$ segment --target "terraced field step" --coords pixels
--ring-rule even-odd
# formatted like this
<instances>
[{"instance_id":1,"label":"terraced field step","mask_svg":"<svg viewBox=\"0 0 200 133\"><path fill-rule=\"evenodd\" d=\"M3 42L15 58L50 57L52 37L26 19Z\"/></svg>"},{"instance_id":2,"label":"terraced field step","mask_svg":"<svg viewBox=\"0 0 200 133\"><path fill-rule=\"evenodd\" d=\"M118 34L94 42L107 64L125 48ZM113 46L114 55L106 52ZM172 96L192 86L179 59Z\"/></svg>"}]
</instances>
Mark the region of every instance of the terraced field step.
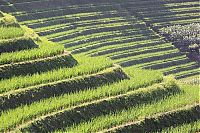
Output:
<instances>
[{"instance_id":1,"label":"terraced field step","mask_svg":"<svg viewBox=\"0 0 200 133\"><path fill-rule=\"evenodd\" d=\"M176 126L187 123L194 122L200 119L200 105L197 103L193 105L189 105L185 107L174 110L168 112L157 114L148 118L143 119L143 120L132 122L122 125L106 130L104 131L107 132L146 132L155 132L159 131L159 132L168 127L175 126Z\"/></svg>"},{"instance_id":2,"label":"terraced field step","mask_svg":"<svg viewBox=\"0 0 200 133\"><path fill-rule=\"evenodd\" d=\"M25 75L29 74L39 73L55 69L57 69L65 67L72 67L76 65L77 63L77 62L69 52L65 52L61 55L59 55L45 58L41 59L38 59L27 61L15 63L10 64L0 65L0 79L11 78L9 77L16 76Z\"/></svg>"},{"instance_id":3,"label":"terraced field step","mask_svg":"<svg viewBox=\"0 0 200 133\"><path fill-rule=\"evenodd\" d=\"M120 110L141 104L160 99L180 92L179 88L171 88L163 87L166 85L163 83L159 84L157 84L147 88L143 88L133 91L128 92L124 94L119 95L101 99L86 103L73 107L61 110L57 112L52 113L37 119L33 121L24 127L20 127L23 132L51 132L55 130L61 129L64 127L70 126L70 125L79 123L83 121L87 121L97 116L108 114L111 112L119 111Z\"/></svg>"},{"instance_id":4,"label":"terraced field step","mask_svg":"<svg viewBox=\"0 0 200 133\"><path fill-rule=\"evenodd\" d=\"M121 45L133 42L136 41L134 42L140 41L144 39L156 39L157 37L158 36L154 35L146 37L145 36L143 37L141 36L137 37L137 36L135 37L131 35L127 36L117 37L110 38L103 40L102 40L95 42L96 41L89 43L87 43L71 47L67 48L70 50L72 50L73 55L74 54L86 52L90 52L92 50L96 50L96 51L100 48L102 48L106 46L113 46L118 45L122 44Z\"/></svg>"},{"instance_id":5,"label":"terraced field step","mask_svg":"<svg viewBox=\"0 0 200 133\"><path fill-rule=\"evenodd\" d=\"M37 45L38 43L38 48L31 49L27 50L23 50L10 53L2 53L0 56L0 65L4 65L9 64L23 62L31 60L33 60L55 56L63 53L64 52L64 48L63 46L56 43L51 42L47 40L44 38L40 38L40 41L36 41Z\"/></svg>"},{"instance_id":6,"label":"terraced field step","mask_svg":"<svg viewBox=\"0 0 200 133\"><path fill-rule=\"evenodd\" d=\"M35 48L37 48L38 47L31 38L23 37L17 37L19 38L4 39L0 40L0 54L7 52L13 52L17 51L30 49Z\"/></svg>"},{"instance_id":7,"label":"terraced field step","mask_svg":"<svg viewBox=\"0 0 200 133\"><path fill-rule=\"evenodd\" d=\"M69 108L73 106L76 106L83 103L100 99L108 97L126 93L126 92L136 90L136 89L149 86L155 83L159 83L163 81L163 77L161 73L157 71L145 70L144 70L137 68L126 68L125 71L130 77L130 79L125 79L120 81L113 84L106 84L106 85L95 88L89 88L82 90L84 91L79 91L75 93L73 93L61 95L57 97L53 97L35 102L29 105L17 107L17 108L9 110L2 112L2 114L0 117L1 121L0 122L0 129L1 131L5 131L11 129L15 129L16 126L19 126L29 122L35 119L40 116L42 116L48 114L52 112L56 112L56 110L61 110L64 108ZM9 119L7 118L12 118L11 117L16 119Z\"/></svg>"},{"instance_id":8,"label":"terraced field step","mask_svg":"<svg viewBox=\"0 0 200 133\"><path fill-rule=\"evenodd\" d=\"M163 133L168 132L198 132L196 133L200 132L200 120L193 122L184 124L174 127L173 126L166 129L162 130Z\"/></svg>"},{"instance_id":9,"label":"terraced field step","mask_svg":"<svg viewBox=\"0 0 200 133\"><path fill-rule=\"evenodd\" d=\"M192 105L199 102L198 92L199 90L197 86L193 86L181 85L180 87L182 91L182 92L175 95L170 96L163 99L158 100L158 101L150 103L151 104L140 105L119 111L112 113L95 117L91 120L90 121L82 122L76 125L73 125L69 127L67 127L63 130L59 130L56 132L63 132L61 131L70 132L82 132L80 131L89 132L100 132L105 130L103 129L109 129L116 126L121 125L125 123L129 123L131 121L138 121L142 119L142 118L146 118L155 114L167 112L166 111L174 110L178 108L184 107L187 105ZM91 125L93 125L92 127L91 129Z\"/></svg>"},{"instance_id":10,"label":"terraced field step","mask_svg":"<svg viewBox=\"0 0 200 133\"><path fill-rule=\"evenodd\" d=\"M89 88L100 86L104 84L115 82L120 80L127 79L128 77L118 65L115 65L112 67L102 71L95 74L85 75L77 77L70 79L61 80L61 81L52 82L45 84L38 85L25 88L22 88L4 93L0 95L0 106L2 110L6 110L8 109L17 107L24 104L29 104L33 102L38 101L45 98L49 98L54 96L58 96L67 93L72 93L83 90Z\"/></svg>"}]
</instances>

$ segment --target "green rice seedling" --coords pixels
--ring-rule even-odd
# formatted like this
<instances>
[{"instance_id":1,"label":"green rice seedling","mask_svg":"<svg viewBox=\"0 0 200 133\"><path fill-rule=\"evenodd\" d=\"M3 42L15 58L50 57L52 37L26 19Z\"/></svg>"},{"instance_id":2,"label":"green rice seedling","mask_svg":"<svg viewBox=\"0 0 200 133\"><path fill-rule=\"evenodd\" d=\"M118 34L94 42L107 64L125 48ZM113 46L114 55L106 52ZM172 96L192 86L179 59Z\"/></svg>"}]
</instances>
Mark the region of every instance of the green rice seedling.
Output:
<instances>
[{"instance_id":1,"label":"green rice seedling","mask_svg":"<svg viewBox=\"0 0 200 133\"><path fill-rule=\"evenodd\" d=\"M7 39L19 37L23 36L25 32L22 28L18 27L0 27L0 39Z\"/></svg>"},{"instance_id":2,"label":"green rice seedling","mask_svg":"<svg viewBox=\"0 0 200 133\"><path fill-rule=\"evenodd\" d=\"M167 97L157 102L155 102L148 104L140 105L136 107L129 108L128 110L125 110L114 113L112 113L108 115L104 115L97 117L92 120L88 122L84 122L77 125L74 125L65 129L66 132L94 132L106 130L113 127L131 122L136 121L138 121L143 118L150 116L154 114L161 113L168 111L173 110L180 107L184 107L184 106L193 104L199 102L199 97L198 95L199 91L198 86L188 86L182 85L181 87L184 92L179 94Z\"/></svg>"},{"instance_id":3,"label":"green rice seedling","mask_svg":"<svg viewBox=\"0 0 200 133\"><path fill-rule=\"evenodd\" d=\"M167 133L165 132L170 133L184 133L182 132L188 133L199 132L200 130L200 120L198 120L198 121L186 124L188 123L185 123L185 124L174 127L172 127L162 130L162 133Z\"/></svg>"},{"instance_id":4,"label":"green rice seedling","mask_svg":"<svg viewBox=\"0 0 200 133\"><path fill-rule=\"evenodd\" d=\"M6 111L7 112L2 112L1 116L0 117L1 121L0 122L0 131L5 130L12 127L16 125L23 124L24 122L36 117L36 116L40 117L39 116L47 114L51 112L57 111L64 108L70 108L77 105L85 102L89 102L95 100L106 97L120 94L125 93L129 91L137 89L141 87L145 87L162 81L164 79L163 78L162 74L157 71L145 70L140 69L136 68L126 68L125 71L131 78L130 80L124 80L114 84L102 86L95 89L90 89L72 94L66 94L62 96L58 97L53 97L49 99L43 100L39 102L34 103L30 105L19 107L15 109Z\"/></svg>"},{"instance_id":5,"label":"green rice seedling","mask_svg":"<svg viewBox=\"0 0 200 133\"><path fill-rule=\"evenodd\" d=\"M71 68L64 68L57 70L46 72L40 74L38 73L31 75L26 76L12 77L12 78L0 81L0 87L1 85L0 93L6 92L20 88L29 87L27 86L32 86L40 84L44 84L50 82L52 82L65 79L74 77L86 74L90 74L98 72L104 69L112 66L113 62L109 59L103 57L97 58L93 58L85 56L81 54L79 55L75 55L74 57L78 62L79 63L78 65ZM9 83L9 84L6 83L10 82Z\"/></svg>"},{"instance_id":6,"label":"green rice seedling","mask_svg":"<svg viewBox=\"0 0 200 133\"><path fill-rule=\"evenodd\" d=\"M28 50L24 50L11 53L2 53L0 57L0 65L12 63L21 62L30 60L34 60L35 59L48 57L63 53L64 51L64 46L60 45L56 43L50 42L43 38L42 37L42 41L38 41L35 43L39 45L39 48L32 49Z\"/></svg>"}]
</instances>

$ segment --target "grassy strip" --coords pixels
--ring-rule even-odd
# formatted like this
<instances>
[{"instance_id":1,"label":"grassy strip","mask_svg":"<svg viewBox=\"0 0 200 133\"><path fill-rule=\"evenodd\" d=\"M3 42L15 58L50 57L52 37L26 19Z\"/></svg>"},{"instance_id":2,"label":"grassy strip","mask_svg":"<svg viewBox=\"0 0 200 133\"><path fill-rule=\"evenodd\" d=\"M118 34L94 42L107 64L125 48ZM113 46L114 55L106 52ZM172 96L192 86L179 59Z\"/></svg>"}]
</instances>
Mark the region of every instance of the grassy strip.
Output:
<instances>
[{"instance_id":1,"label":"grassy strip","mask_svg":"<svg viewBox=\"0 0 200 133\"><path fill-rule=\"evenodd\" d=\"M180 79L179 81L186 84L197 85L199 85L200 83L200 81L199 74L192 76Z\"/></svg>"},{"instance_id":2,"label":"grassy strip","mask_svg":"<svg viewBox=\"0 0 200 133\"><path fill-rule=\"evenodd\" d=\"M74 125L65 129L65 131L70 132L92 132L101 131L107 128L109 128L126 123L134 121L138 121L142 118L144 118L150 116L154 114L160 113L175 109L186 105L193 104L199 101L199 95L198 97L199 90L197 86L181 86L182 90L186 93L183 93L173 96L168 97L158 101L158 102L139 106L130 108L126 110L121 111L109 114L110 115L104 115L95 118L90 121L81 123L77 125Z\"/></svg>"},{"instance_id":3,"label":"grassy strip","mask_svg":"<svg viewBox=\"0 0 200 133\"><path fill-rule=\"evenodd\" d=\"M93 49L87 52L87 54L94 56L102 55L112 53L120 50L129 49L133 49L135 47L142 47L147 46L151 44L156 43L161 44L159 43L163 43L165 42L161 42L160 39L148 39L147 41L147 39L142 41L138 41L127 43L122 43L114 45L109 45L102 47L101 47L97 49Z\"/></svg>"},{"instance_id":4,"label":"grassy strip","mask_svg":"<svg viewBox=\"0 0 200 133\"><path fill-rule=\"evenodd\" d=\"M121 128L117 129L116 132L153 132L157 131L161 132L162 129L172 126L175 126L196 121L199 119L200 119L200 106L198 105L194 105L192 106L186 107L175 110L169 112L163 113L147 118L146 118L138 123L131 124Z\"/></svg>"},{"instance_id":5,"label":"grassy strip","mask_svg":"<svg viewBox=\"0 0 200 133\"><path fill-rule=\"evenodd\" d=\"M75 46L71 46L67 49L72 50L72 53L76 53L87 52L92 50L101 48L105 46L110 46L108 45L112 46L127 43L132 42L136 42L143 39L154 39L158 37L153 35L148 37L144 35L140 36L142 35L139 35L134 37L133 35L128 35L126 36L122 36L116 37L105 39L98 41L91 42L87 43L84 43L80 45ZM68 44L64 45L67 47L68 47Z\"/></svg>"},{"instance_id":6,"label":"grassy strip","mask_svg":"<svg viewBox=\"0 0 200 133\"><path fill-rule=\"evenodd\" d=\"M85 23L82 22L85 22L92 21L87 19L93 19L93 22L95 18L96 19L98 20L102 18L102 19L109 18L112 16L112 17L116 17L118 16L116 10L115 12L113 11L111 12L107 12L105 13L104 11L104 14L94 15L96 14L92 15L79 17L73 18L67 18L70 20L66 22L72 21L71 23L74 23L80 26ZM59 20L66 20L64 19L56 19L52 21L47 21L47 23L51 23L51 22L56 24L48 26L37 28L34 30L37 32L43 33L46 32L46 33L48 32L52 32L53 30L57 30L61 28L66 28L70 26L70 23L58 24L56 23ZM75 21L78 19L80 21ZM107 15L110 14L110 16Z\"/></svg>"},{"instance_id":7,"label":"grassy strip","mask_svg":"<svg viewBox=\"0 0 200 133\"><path fill-rule=\"evenodd\" d=\"M109 54L111 59L116 59L127 58L125 57L140 55L148 53L150 54L151 53L159 51L164 51L164 50L166 51L171 49L175 49L174 48L170 43L166 44L162 44L154 46L148 46L135 49L131 49L131 50L129 49L117 52L116 52L113 54Z\"/></svg>"},{"instance_id":8,"label":"grassy strip","mask_svg":"<svg viewBox=\"0 0 200 133\"><path fill-rule=\"evenodd\" d=\"M165 4L166 7L170 7L179 6L188 5L186 6L197 5L195 4L199 5L199 1L190 1L188 2L174 3L169 3Z\"/></svg>"},{"instance_id":9,"label":"grassy strip","mask_svg":"<svg viewBox=\"0 0 200 133\"><path fill-rule=\"evenodd\" d=\"M99 100L73 108L70 110L64 110L60 112L60 111L35 122L31 124L27 127L23 129L23 132L51 132L55 130L61 129L64 127L73 125L81 122L90 120L95 117L102 115L108 114L112 112L114 112L127 108L141 104L146 103L148 103L152 101L156 101L163 98L176 93L180 92L179 87L175 84L177 83L171 83L174 81L166 81L166 84L165 82L161 84L157 84L147 88L137 89L139 90L128 92L128 93L116 96L101 100Z\"/></svg>"},{"instance_id":10,"label":"grassy strip","mask_svg":"<svg viewBox=\"0 0 200 133\"><path fill-rule=\"evenodd\" d=\"M185 13L183 14L175 14L163 16L162 17L160 16L155 16L145 17L144 20L147 21L152 22L152 20L162 20L162 18L165 19L175 18L178 17L179 18L188 16L192 16L194 14L195 15L199 13Z\"/></svg>"},{"instance_id":11,"label":"grassy strip","mask_svg":"<svg viewBox=\"0 0 200 133\"><path fill-rule=\"evenodd\" d=\"M1 30L0 35L0 39L10 39L16 37L20 37L24 35L25 31L20 27L0 27L0 32Z\"/></svg>"},{"instance_id":12,"label":"grassy strip","mask_svg":"<svg viewBox=\"0 0 200 133\"><path fill-rule=\"evenodd\" d=\"M197 120L199 121L188 123L190 124L183 124L175 127L173 126L168 128L161 131L161 133L167 133L165 132L170 133L185 133L183 132L190 133L198 133L200 130L200 120Z\"/></svg>"},{"instance_id":13,"label":"grassy strip","mask_svg":"<svg viewBox=\"0 0 200 133\"><path fill-rule=\"evenodd\" d=\"M180 58L180 56L178 56L176 54L179 54L176 51L176 49L172 50L168 50L167 52L163 51L155 53L150 53L141 55L127 57L128 60L127 61L126 58L118 59L117 58L116 62L123 66L137 65L139 66L146 67L146 64L151 64L152 66L154 62L155 65L155 62L161 62L169 60L169 59L174 58L174 57L172 57L172 55L176 55L176 56L175 57L176 59L177 57ZM147 55L149 54L149 56ZM126 59L124 60L122 59ZM174 53L171 53L172 52ZM120 59L120 62L119 61Z\"/></svg>"},{"instance_id":14,"label":"grassy strip","mask_svg":"<svg viewBox=\"0 0 200 133\"><path fill-rule=\"evenodd\" d=\"M6 13L2 13L3 15L4 16L0 18L0 27L20 27L20 26L17 21L15 17Z\"/></svg>"},{"instance_id":15,"label":"grassy strip","mask_svg":"<svg viewBox=\"0 0 200 133\"><path fill-rule=\"evenodd\" d=\"M25 37L14 38L12 39L0 40L0 54L6 52L13 52L23 50L29 49L36 48L38 47L32 39L32 38L24 36Z\"/></svg>"},{"instance_id":16,"label":"grassy strip","mask_svg":"<svg viewBox=\"0 0 200 133\"><path fill-rule=\"evenodd\" d=\"M75 30L73 29L74 32L77 32L82 30L83 32L83 29L87 29L87 30L95 28L94 27L95 24L95 27L101 27L101 28L106 26L107 25L114 24L112 25L120 23L126 23L126 20L124 18L120 17L115 17L113 18L106 18L94 20L90 20L78 22L74 23L74 25L77 25L75 26L79 28ZM49 39L51 39L65 35L66 35L66 31L62 31L64 32L58 32L60 33L51 34L44 37L47 37ZM105 26L101 25L104 24ZM63 26L62 28L64 28Z\"/></svg>"},{"instance_id":17,"label":"grassy strip","mask_svg":"<svg viewBox=\"0 0 200 133\"><path fill-rule=\"evenodd\" d=\"M65 18L65 19L76 18L85 17L92 16L96 15L94 16L102 14L101 12L93 12L91 13L81 13L69 15L59 16L48 18L39 19L35 20L29 20L21 22L19 23L23 25L27 25L37 23L41 23L51 21L53 20Z\"/></svg>"},{"instance_id":18,"label":"grassy strip","mask_svg":"<svg viewBox=\"0 0 200 133\"><path fill-rule=\"evenodd\" d=\"M54 97L34 103L30 105L19 107L15 109L6 111L1 113L0 120L1 118L0 125L0 130L6 130L10 128L14 128L17 125L23 124L23 123L39 116L43 115L59 110L63 108L68 108L72 106L75 106L82 103L87 102L106 97L120 94L143 87L145 87L151 85L155 83L161 82L163 78L161 73L157 71L145 70L140 69L136 68L127 68L126 67L125 72L131 77L130 80L124 80L120 82L115 84L107 85L94 89L82 91L72 94L66 94L62 96L58 97Z\"/></svg>"},{"instance_id":19,"label":"grassy strip","mask_svg":"<svg viewBox=\"0 0 200 133\"><path fill-rule=\"evenodd\" d=\"M77 61L79 63L78 65L73 67L74 68L64 68L57 70L55 70L39 74L40 73L37 73L33 75L21 76L3 80L0 81L0 87L1 85L0 93L9 92L7 91L15 90L21 88L29 87L30 86L34 86L40 84L44 84L50 82L54 82L56 81L74 77L86 74L90 74L98 72L105 69L106 68L111 67L113 63L112 62L110 59L104 58L103 57L93 58L80 54L78 55L73 56Z\"/></svg>"},{"instance_id":20,"label":"grassy strip","mask_svg":"<svg viewBox=\"0 0 200 133\"><path fill-rule=\"evenodd\" d=\"M67 79L50 83L30 87L26 88L20 89L0 95L0 107L2 110L6 110L12 108L14 108L20 105L29 104L33 102L38 101L45 98L49 98L54 96L58 96L67 93L72 93L89 88L100 86L104 84L111 83L120 80L127 79L128 77L122 70L119 66L114 66L114 67L104 70L95 74L87 75L82 76L73 78L74 79Z\"/></svg>"},{"instance_id":21,"label":"grassy strip","mask_svg":"<svg viewBox=\"0 0 200 133\"><path fill-rule=\"evenodd\" d=\"M72 67L76 65L77 63L77 61L73 58L71 54L67 53L64 53L64 54L56 56L44 58L42 59L38 59L30 61L22 62L18 63L8 64L0 66L0 79L11 78L9 77L18 76L27 75L31 75L35 73L40 73L51 70L56 69L58 69L66 67Z\"/></svg>"},{"instance_id":22,"label":"grassy strip","mask_svg":"<svg viewBox=\"0 0 200 133\"><path fill-rule=\"evenodd\" d=\"M35 43L39 45L39 48L35 49L21 51L10 53L5 53L1 54L0 59L0 65L6 64L19 62L31 60L41 58L48 57L63 53L64 51L64 47L61 45L51 42L50 42L43 38L41 42L39 41L38 41Z\"/></svg>"},{"instance_id":23,"label":"grassy strip","mask_svg":"<svg viewBox=\"0 0 200 133\"><path fill-rule=\"evenodd\" d=\"M196 68L196 69L189 70L187 71L183 71L178 73L177 72L175 76L179 79L182 78L189 77L187 76L199 75L200 74L200 70L199 72L200 68Z\"/></svg>"}]
</instances>

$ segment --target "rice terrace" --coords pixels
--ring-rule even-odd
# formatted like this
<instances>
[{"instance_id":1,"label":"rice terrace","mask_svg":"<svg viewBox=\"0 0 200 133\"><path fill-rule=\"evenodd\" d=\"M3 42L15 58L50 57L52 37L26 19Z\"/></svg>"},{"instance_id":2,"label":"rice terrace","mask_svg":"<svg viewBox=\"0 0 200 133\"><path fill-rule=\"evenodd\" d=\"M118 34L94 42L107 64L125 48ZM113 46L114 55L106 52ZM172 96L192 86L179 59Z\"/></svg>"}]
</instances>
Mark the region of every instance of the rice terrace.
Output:
<instances>
[{"instance_id":1,"label":"rice terrace","mask_svg":"<svg viewBox=\"0 0 200 133\"><path fill-rule=\"evenodd\" d=\"M196 133L200 132L200 44L200 0L0 0L0 133L16 133L20 132L35 133L45 133L49 132L62 133L105 133L109 132L124 133Z\"/></svg>"}]
</instances>

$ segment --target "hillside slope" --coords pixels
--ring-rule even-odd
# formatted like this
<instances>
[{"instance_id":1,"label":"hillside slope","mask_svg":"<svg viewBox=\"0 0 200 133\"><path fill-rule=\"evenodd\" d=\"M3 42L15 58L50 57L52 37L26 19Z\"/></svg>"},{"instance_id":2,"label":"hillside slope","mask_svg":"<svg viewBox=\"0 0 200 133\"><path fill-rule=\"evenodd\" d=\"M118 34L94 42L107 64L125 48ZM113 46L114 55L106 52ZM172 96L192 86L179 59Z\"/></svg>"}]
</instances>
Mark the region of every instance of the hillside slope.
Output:
<instances>
[{"instance_id":1,"label":"hillside slope","mask_svg":"<svg viewBox=\"0 0 200 133\"><path fill-rule=\"evenodd\" d=\"M69 50L74 54L83 53L92 56L104 56L109 57L117 63L124 67L131 66L136 66L149 69L158 69L164 72L166 75L173 74L178 78L184 78L190 76L199 75L199 64L189 59L175 47L171 43L167 41L157 33L160 28L172 25L194 23L199 21L199 12L200 12L198 0L180 0L176 1L172 0L154 0L150 1L146 0L126 0L122 2L118 0L108 0L92 1L94 0L71 1L57 0L59 1L47 0L43 1L37 0L24 0L19 2L10 0L6 4L2 4L1 9L7 12L10 12L19 19L20 23L28 26L32 28L40 35L47 37L49 40L63 44Z\"/></svg>"},{"instance_id":2,"label":"hillside slope","mask_svg":"<svg viewBox=\"0 0 200 133\"><path fill-rule=\"evenodd\" d=\"M180 83L172 76L164 76L162 72L166 74L175 74L176 78L180 78L198 74L198 68L196 63L189 60L184 54L179 52L170 42L166 42L164 38L160 36L143 20L136 16L130 15L131 12L124 8L122 4L127 4L131 7L131 3L120 3L117 1L91 1L87 0L73 1L38 0L4 1L0 0L0 8L4 11L11 12L22 22L18 22L12 15L0 12L0 111L0 132L64 132L77 133L100 132L129 132L142 133L146 131L157 132L176 132L181 131L196 132L200 131L200 122L199 88L198 83L191 85ZM65 44L66 50L62 44L51 42L51 41L59 42ZM23 23L35 29L34 30L22 25ZM38 36L38 34L47 37L50 41L43 37ZM148 70L149 68L162 70ZM72 54L67 51L72 49ZM120 63L123 67L119 66Z\"/></svg>"}]
</instances>

